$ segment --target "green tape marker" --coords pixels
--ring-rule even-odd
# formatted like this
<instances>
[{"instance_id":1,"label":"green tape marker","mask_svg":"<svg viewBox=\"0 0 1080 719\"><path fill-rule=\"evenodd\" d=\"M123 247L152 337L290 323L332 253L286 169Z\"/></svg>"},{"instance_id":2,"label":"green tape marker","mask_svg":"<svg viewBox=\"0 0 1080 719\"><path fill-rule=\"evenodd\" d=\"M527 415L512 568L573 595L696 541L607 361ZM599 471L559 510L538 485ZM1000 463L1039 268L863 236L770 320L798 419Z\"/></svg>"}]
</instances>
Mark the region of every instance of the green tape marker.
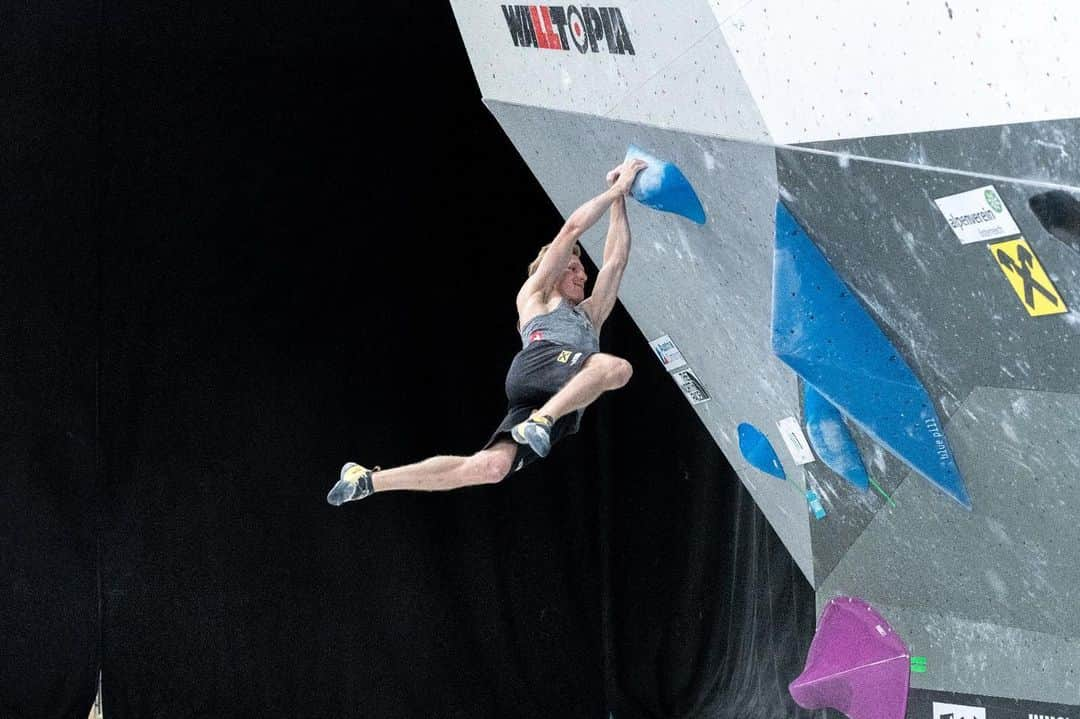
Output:
<instances>
[{"instance_id":1,"label":"green tape marker","mask_svg":"<svg viewBox=\"0 0 1080 719\"><path fill-rule=\"evenodd\" d=\"M877 482L872 479L872 477L868 477L870 483L887 501L891 507L895 508L896 506L895 502L892 499L881 487Z\"/></svg>"},{"instance_id":2,"label":"green tape marker","mask_svg":"<svg viewBox=\"0 0 1080 719\"><path fill-rule=\"evenodd\" d=\"M910 668L912 673L926 673L927 671L926 657L916 656L912 656L910 659Z\"/></svg>"}]
</instances>

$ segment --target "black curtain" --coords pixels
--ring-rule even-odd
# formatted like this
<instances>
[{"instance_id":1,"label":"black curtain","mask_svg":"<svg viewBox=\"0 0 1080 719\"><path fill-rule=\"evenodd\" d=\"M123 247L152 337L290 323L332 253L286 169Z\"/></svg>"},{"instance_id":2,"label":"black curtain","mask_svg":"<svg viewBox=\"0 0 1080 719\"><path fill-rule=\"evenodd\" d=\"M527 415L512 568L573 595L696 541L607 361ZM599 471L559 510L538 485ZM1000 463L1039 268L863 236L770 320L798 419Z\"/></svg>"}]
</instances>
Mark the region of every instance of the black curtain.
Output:
<instances>
[{"instance_id":1,"label":"black curtain","mask_svg":"<svg viewBox=\"0 0 1080 719\"><path fill-rule=\"evenodd\" d=\"M537 247L556 233L561 220L484 107L449 7L441 3L158 4L69 1L55 8L8 7L0 29L18 61L1 81L12 102L2 116L5 206L0 244L0 366L2 486L0 560L12 599L0 603L0 717L84 717L101 671L108 717L548 717L791 716L785 685L796 674L813 628L813 595L695 416L621 308L605 328L604 348L632 360L635 379L588 412L583 430L545 461L496 486L436 494L390 493L334 509L323 500L344 460L391 466L437 453L468 453L482 446L504 411L503 374L519 344L512 298Z\"/></svg>"},{"instance_id":2,"label":"black curtain","mask_svg":"<svg viewBox=\"0 0 1080 719\"><path fill-rule=\"evenodd\" d=\"M98 658L98 620L96 476L96 265L95 260L97 152L97 10L92 4L72 0L39 6L20 2L0 8L0 29L4 70L0 74L0 289L0 588L0 717L70 716L88 709L95 693Z\"/></svg>"}]
</instances>

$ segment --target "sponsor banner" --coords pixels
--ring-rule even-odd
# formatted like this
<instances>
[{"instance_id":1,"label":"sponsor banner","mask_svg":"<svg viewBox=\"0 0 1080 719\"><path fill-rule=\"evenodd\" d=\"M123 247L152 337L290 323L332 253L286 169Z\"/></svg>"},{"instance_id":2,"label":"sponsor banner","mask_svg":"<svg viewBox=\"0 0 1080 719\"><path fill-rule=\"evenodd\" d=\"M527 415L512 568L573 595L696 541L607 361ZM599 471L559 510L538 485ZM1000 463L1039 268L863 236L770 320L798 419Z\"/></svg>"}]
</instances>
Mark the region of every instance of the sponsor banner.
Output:
<instances>
[{"instance_id":1,"label":"sponsor banner","mask_svg":"<svg viewBox=\"0 0 1080 719\"><path fill-rule=\"evenodd\" d=\"M686 362L681 352L668 335L664 335L654 340L650 341L650 345L657 356L668 371L672 370L685 366Z\"/></svg>"},{"instance_id":2,"label":"sponsor banner","mask_svg":"<svg viewBox=\"0 0 1080 719\"><path fill-rule=\"evenodd\" d=\"M570 52L576 50L579 54L594 53L605 53L615 55L635 55L630 32L621 9L617 7L526 5L504 5L500 8L507 27L509 38L514 47Z\"/></svg>"},{"instance_id":3,"label":"sponsor banner","mask_svg":"<svg viewBox=\"0 0 1080 719\"><path fill-rule=\"evenodd\" d=\"M976 189L933 200L936 204L956 236L962 244L986 241L1016 236L1022 233L993 185L988 185Z\"/></svg>"},{"instance_id":4,"label":"sponsor banner","mask_svg":"<svg viewBox=\"0 0 1080 719\"><path fill-rule=\"evenodd\" d=\"M909 693L905 719L1080 719L1080 706L1058 704L1022 699L982 696L912 688Z\"/></svg>"},{"instance_id":5,"label":"sponsor banner","mask_svg":"<svg viewBox=\"0 0 1080 719\"><path fill-rule=\"evenodd\" d=\"M760 139L765 131L723 42L701 42L708 37L716 38L718 20L707 2L673 3L668 0L604 0L600 2L545 4L449 0L482 97L546 186L556 178L542 173L525 141L525 119L548 115L542 109L595 118L598 122L621 121ZM745 110L718 115L708 109L730 104L734 87ZM668 97L693 97L696 101L656 103L649 99L666 92ZM558 154L547 139L537 138L538 147L550 160ZM583 146L575 139L565 149L572 154Z\"/></svg>"},{"instance_id":6,"label":"sponsor banner","mask_svg":"<svg viewBox=\"0 0 1080 719\"><path fill-rule=\"evenodd\" d=\"M693 404L700 404L708 401L712 398L691 368L687 367L686 369L674 371L671 375L689 401Z\"/></svg>"},{"instance_id":7,"label":"sponsor banner","mask_svg":"<svg viewBox=\"0 0 1080 719\"><path fill-rule=\"evenodd\" d=\"M797 465L802 465L816 461L808 442L797 420L793 417L786 417L776 422L782 438L790 454Z\"/></svg>"},{"instance_id":8,"label":"sponsor banner","mask_svg":"<svg viewBox=\"0 0 1080 719\"><path fill-rule=\"evenodd\" d=\"M1067 309L1064 301L1058 292L1030 246L1022 236L1013 240L988 245L994 259L1008 280L1030 316L1040 316L1066 313Z\"/></svg>"}]
</instances>

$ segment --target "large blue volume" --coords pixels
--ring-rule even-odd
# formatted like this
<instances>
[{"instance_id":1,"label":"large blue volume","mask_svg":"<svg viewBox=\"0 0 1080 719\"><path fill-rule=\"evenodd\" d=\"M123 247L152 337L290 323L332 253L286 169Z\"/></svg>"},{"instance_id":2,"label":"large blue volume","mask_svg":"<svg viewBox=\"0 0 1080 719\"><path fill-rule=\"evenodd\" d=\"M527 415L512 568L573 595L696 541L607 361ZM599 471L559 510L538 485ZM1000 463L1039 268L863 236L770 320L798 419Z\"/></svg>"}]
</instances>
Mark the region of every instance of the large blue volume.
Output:
<instances>
[{"instance_id":1,"label":"large blue volume","mask_svg":"<svg viewBox=\"0 0 1080 719\"><path fill-rule=\"evenodd\" d=\"M844 421L840 411L810 385L803 382L804 413L808 438L811 446L817 455L827 466L861 491L866 492L869 487L869 478L860 453Z\"/></svg>"},{"instance_id":2,"label":"large blue volume","mask_svg":"<svg viewBox=\"0 0 1080 719\"><path fill-rule=\"evenodd\" d=\"M786 475L776 453L771 444L762 432L749 423L741 423L738 427L738 435L740 451L744 457L752 466L781 480L786 480Z\"/></svg>"},{"instance_id":3,"label":"large blue volume","mask_svg":"<svg viewBox=\"0 0 1080 719\"><path fill-rule=\"evenodd\" d=\"M646 162L648 166L640 171L631 187L630 194L637 200L648 207L681 215L699 224L704 224L706 220L705 212L696 193L690 183L676 165L648 154L634 145L630 145L624 159L640 159Z\"/></svg>"},{"instance_id":4,"label":"large blue volume","mask_svg":"<svg viewBox=\"0 0 1080 719\"><path fill-rule=\"evenodd\" d=\"M773 352L827 400L876 441L967 509L972 506L930 397L898 352L782 202L777 202L773 292Z\"/></svg>"}]
</instances>

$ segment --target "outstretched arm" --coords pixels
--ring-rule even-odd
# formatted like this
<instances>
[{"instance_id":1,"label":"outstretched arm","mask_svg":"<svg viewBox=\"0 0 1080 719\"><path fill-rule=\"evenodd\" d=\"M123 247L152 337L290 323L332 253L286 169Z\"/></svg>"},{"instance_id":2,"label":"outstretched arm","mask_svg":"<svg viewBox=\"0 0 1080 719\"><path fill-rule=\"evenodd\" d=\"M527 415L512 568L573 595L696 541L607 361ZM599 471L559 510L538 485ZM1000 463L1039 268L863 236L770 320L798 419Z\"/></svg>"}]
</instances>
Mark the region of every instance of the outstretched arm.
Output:
<instances>
[{"instance_id":1,"label":"outstretched arm","mask_svg":"<svg viewBox=\"0 0 1080 719\"><path fill-rule=\"evenodd\" d=\"M598 331L614 307L622 277L629 259L631 243L631 234L627 215L625 197L620 197L611 207L609 227L604 248L603 262L590 297L581 304L581 308L588 313L594 325Z\"/></svg>"},{"instance_id":2,"label":"outstretched arm","mask_svg":"<svg viewBox=\"0 0 1080 719\"><path fill-rule=\"evenodd\" d=\"M618 169L619 173L608 189L577 208L568 218L542 259L536 271L524 284L518 293L517 302L519 309L535 295L540 294L546 296L555 286L568 265L573 248L582 234L596 223L608 208L615 202L623 199L638 172L645 167L645 163L639 160L625 162Z\"/></svg>"},{"instance_id":3,"label":"outstretched arm","mask_svg":"<svg viewBox=\"0 0 1080 719\"><path fill-rule=\"evenodd\" d=\"M603 263L596 280L591 296L581 304L581 308L588 313L598 331L614 307L620 283L629 258L631 242L631 235L627 216L625 198L619 198L611 207L609 227L604 250Z\"/></svg>"}]
</instances>

